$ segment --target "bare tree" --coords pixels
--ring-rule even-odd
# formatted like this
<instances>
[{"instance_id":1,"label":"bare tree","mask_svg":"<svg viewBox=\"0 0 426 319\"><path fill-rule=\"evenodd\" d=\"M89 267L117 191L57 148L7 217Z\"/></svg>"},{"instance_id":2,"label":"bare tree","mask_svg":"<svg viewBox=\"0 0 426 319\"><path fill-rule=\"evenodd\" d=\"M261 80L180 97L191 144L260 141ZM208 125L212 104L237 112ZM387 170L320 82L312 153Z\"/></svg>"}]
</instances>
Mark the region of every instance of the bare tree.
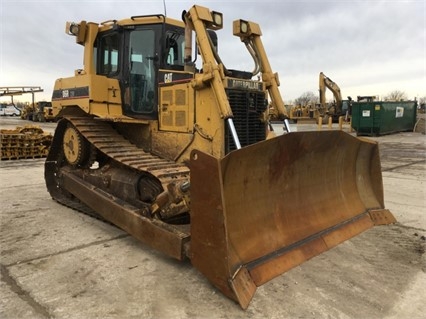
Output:
<instances>
[{"instance_id":1,"label":"bare tree","mask_svg":"<svg viewBox=\"0 0 426 319\"><path fill-rule=\"evenodd\" d=\"M418 109L423 113L425 112L426 108L426 96L422 96L424 97L420 97L418 101Z\"/></svg>"},{"instance_id":2,"label":"bare tree","mask_svg":"<svg viewBox=\"0 0 426 319\"><path fill-rule=\"evenodd\" d=\"M407 100L407 94L403 91L398 90L394 90L389 93L389 94L384 97L384 100L389 101L396 101Z\"/></svg>"},{"instance_id":3,"label":"bare tree","mask_svg":"<svg viewBox=\"0 0 426 319\"><path fill-rule=\"evenodd\" d=\"M294 104L296 105L305 106L312 104L310 105L316 105L314 104L318 103L318 96L316 96L313 92L309 91L308 91L304 93L299 97L294 100Z\"/></svg>"}]
</instances>

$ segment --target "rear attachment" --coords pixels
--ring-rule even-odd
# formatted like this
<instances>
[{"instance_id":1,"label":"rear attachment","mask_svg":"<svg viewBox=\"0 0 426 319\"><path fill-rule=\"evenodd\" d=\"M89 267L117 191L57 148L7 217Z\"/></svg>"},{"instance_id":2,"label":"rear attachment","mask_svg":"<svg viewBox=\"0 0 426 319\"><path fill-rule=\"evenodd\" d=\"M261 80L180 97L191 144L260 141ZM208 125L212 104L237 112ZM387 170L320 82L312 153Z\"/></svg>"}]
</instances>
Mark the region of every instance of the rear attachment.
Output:
<instances>
[{"instance_id":1,"label":"rear attachment","mask_svg":"<svg viewBox=\"0 0 426 319\"><path fill-rule=\"evenodd\" d=\"M395 219L389 211L384 209L383 189L379 153L377 143L359 139L340 131L300 132L291 133L237 150L220 160L196 150L191 153L191 261L211 282L227 296L239 302L242 308L247 308L257 287L277 276L375 225L394 223Z\"/></svg>"}]
</instances>

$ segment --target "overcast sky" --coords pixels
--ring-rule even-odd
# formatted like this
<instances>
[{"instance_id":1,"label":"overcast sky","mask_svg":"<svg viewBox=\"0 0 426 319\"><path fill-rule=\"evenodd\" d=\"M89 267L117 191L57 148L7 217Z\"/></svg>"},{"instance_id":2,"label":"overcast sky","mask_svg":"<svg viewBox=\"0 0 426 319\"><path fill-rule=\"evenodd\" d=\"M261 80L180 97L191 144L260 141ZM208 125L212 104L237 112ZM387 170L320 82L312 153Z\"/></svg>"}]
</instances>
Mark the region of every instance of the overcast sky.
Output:
<instances>
[{"instance_id":1,"label":"overcast sky","mask_svg":"<svg viewBox=\"0 0 426 319\"><path fill-rule=\"evenodd\" d=\"M280 76L280 90L286 103L309 91L318 94L318 76L321 71L339 85L343 96L376 95L383 97L394 90L404 91L410 99L426 96L426 0L398 1L360 0L326 1L320 0L240 1L236 0L218 1L187 1L165 0L167 16L180 19L182 10L187 10L195 3L223 13L224 17L224 29L218 31L219 41L219 52L227 68L251 71L254 66L241 41L232 35L232 21L239 18L259 23L263 34L262 39L272 67ZM41 86L44 92L36 94L36 100L50 100L55 79L72 76L75 69L82 68L82 47L76 44L74 39L64 33L66 21L82 21L101 22L112 19L121 19L136 15L164 13L164 4L162 0L105 1L97 0L86 1L44 0L0 0L0 86ZM15 97L14 101L30 101L31 94ZM332 94L328 91L326 99L332 99ZM10 101L10 97L2 97L1 101Z\"/></svg>"}]
</instances>

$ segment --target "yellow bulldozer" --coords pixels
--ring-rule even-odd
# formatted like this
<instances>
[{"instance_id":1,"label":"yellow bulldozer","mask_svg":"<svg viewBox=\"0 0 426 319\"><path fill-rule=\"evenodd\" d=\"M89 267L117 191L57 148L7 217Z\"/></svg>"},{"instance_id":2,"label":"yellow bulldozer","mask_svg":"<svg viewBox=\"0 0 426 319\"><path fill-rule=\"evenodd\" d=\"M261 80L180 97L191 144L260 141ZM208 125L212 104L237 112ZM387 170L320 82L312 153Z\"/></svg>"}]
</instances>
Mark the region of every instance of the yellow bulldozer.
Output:
<instances>
[{"instance_id":1,"label":"yellow bulldozer","mask_svg":"<svg viewBox=\"0 0 426 319\"><path fill-rule=\"evenodd\" d=\"M54 114L59 120L45 166L46 185L52 197L60 203L111 222L141 241L173 258L190 261L222 293L247 308L257 287L288 270L375 225L395 222L392 214L384 208L381 168L377 143L355 137L340 131L304 132L290 132L287 125L284 135L274 134L268 122L269 103L277 110L284 124L287 116L279 89L279 76L272 71L261 37L259 24L245 20L233 21L233 33L245 46L253 58L253 72L226 68L219 55L217 31L223 27L223 14L195 4L182 14L182 20L172 19L161 14L134 16L126 19L95 23L84 21L66 24L66 32L84 47L84 68L75 71L75 76L57 79L52 97Z\"/></svg>"}]
</instances>

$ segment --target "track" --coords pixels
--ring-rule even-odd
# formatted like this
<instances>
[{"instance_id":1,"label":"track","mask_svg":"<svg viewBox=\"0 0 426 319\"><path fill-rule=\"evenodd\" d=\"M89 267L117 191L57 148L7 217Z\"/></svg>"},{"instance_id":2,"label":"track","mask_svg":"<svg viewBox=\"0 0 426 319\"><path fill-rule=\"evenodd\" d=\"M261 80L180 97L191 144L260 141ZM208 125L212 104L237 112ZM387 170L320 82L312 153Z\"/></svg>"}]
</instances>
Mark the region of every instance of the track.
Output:
<instances>
[{"instance_id":1,"label":"track","mask_svg":"<svg viewBox=\"0 0 426 319\"><path fill-rule=\"evenodd\" d=\"M140 171L148 172L159 179L164 186L170 182L189 178L189 169L186 165L177 163L173 161L163 159L153 155L132 144L114 129L106 122L88 118L68 118L67 120L74 125L83 136L97 149L116 161L124 165Z\"/></svg>"},{"instance_id":2,"label":"track","mask_svg":"<svg viewBox=\"0 0 426 319\"><path fill-rule=\"evenodd\" d=\"M111 160L139 172L148 173L154 177L160 182L164 189L171 182L177 182L189 179L189 169L186 165L167 160L151 154L133 144L121 135L107 122L87 117L68 117L59 122L53 139L50 151L45 164L45 177L47 187L53 198L59 202L67 206L93 216L97 216L97 214L73 196L61 188L59 177L61 167L67 164L62 150L63 138L68 123L72 124L96 150Z\"/></svg>"}]
</instances>

